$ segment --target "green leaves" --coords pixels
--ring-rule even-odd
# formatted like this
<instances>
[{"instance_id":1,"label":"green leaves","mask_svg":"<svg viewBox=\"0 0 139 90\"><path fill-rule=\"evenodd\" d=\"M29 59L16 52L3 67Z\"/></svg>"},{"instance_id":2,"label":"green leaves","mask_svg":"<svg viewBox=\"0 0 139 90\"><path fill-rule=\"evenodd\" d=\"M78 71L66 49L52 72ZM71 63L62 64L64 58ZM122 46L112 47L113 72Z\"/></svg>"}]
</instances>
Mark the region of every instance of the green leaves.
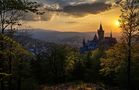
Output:
<instances>
[{"instance_id":1,"label":"green leaves","mask_svg":"<svg viewBox=\"0 0 139 90\"><path fill-rule=\"evenodd\" d=\"M2 46L0 46L0 49L1 51L2 49L2 53L0 50L0 52L1 53L5 54L4 53L3 51L5 51L5 53L8 53L8 52L12 53L16 55L17 54L30 55L28 56L32 55L27 51L18 43L7 36L3 35L4 34L0 34L0 42ZM20 52L20 53L19 54L19 52Z\"/></svg>"}]
</instances>

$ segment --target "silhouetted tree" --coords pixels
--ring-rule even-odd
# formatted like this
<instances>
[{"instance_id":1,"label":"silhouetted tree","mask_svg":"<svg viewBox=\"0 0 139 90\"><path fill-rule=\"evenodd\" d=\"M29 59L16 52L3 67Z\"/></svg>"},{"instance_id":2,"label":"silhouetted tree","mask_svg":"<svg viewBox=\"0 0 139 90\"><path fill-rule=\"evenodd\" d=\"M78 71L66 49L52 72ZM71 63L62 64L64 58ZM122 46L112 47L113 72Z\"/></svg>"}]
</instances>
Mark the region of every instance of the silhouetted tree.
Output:
<instances>
[{"instance_id":1,"label":"silhouetted tree","mask_svg":"<svg viewBox=\"0 0 139 90\"><path fill-rule=\"evenodd\" d=\"M15 25L20 25L20 23L18 24L18 21L21 20L21 16L23 15L23 12L31 12L39 14L40 14L42 13L38 11L38 7L41 5L37 4L37 2L33 2L25 0L0 0L0 23L1 33L5 34L4 33L5 29L9 26L13 27L11 26Z\"/></svg>"},{"instance_id":2,"label":"silhouetted tree","mask_svg":"<svg viewBox=\"0 0 139 90\"><path fill-rule=\"evenodd\" d=\"M127 61L127 69L128 81L128 85L130 89L130 84L131 80L130 82L131 76L131 61L132 55L131 57L132 53L131 54L133 46L135 36L138 34L139 30L139 7L138 0L126 0L122 2L121 1L121 5L120 3L122 13L120 17L121 28L122 28L124 42L127 46L127 58L128 56Z\"/></svg>"},{"instance_id":3,"label":"silhouetted tree","mask_svg":"<svg viewBox=\"0 0 139 90\"><path fill-rule=\"evenodd\" d=\"M23 0L0 0L0 23L1 33L4 34L5 29L9 27L9 25L12 32L13 28L13 25L19 25L21 24L17 22L20 20L21 20L22 12L26 12L30 11L34 13L38 13L38 9L36 9L40 6L35 2L34 2ZM10 55L6 57L10 57L8 58L9 62L8 61L9 66L8 66L9 68L8 73L11 74L12 72L11 73L12 69L12 56L11 54L13 53L9 53ZM11 80L12 80L10 76L9 83L9 90L11 90ZM1 48L3 48L5 44L2 42L1 43ZM0 41L2 41L3 41L3 37L2 37ZM0 86L3 87L3 84ZM10 45L9 43L9 47L11 47Z\"/></svg>"}]
</instances>

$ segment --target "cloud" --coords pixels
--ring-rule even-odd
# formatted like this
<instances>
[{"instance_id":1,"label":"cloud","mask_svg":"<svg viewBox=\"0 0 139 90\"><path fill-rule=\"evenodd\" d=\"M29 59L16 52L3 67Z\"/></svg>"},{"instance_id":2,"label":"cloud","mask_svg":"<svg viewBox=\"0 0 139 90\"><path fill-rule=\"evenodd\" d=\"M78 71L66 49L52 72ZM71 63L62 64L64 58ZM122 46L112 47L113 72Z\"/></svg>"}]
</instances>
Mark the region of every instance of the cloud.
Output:
<instances>
[{"instance_id":1,"label":"cloud","mask_svg":"<svg viewBox=\"0 0 139 90\"><path fill-rule=\"evenodd\" d=\"M23 15L22 20L29 21L49 21L52 17L54 13L55 12L48 12L42 15L37 15L33 13L24 13L24 17Z\"/></svg>"},{"instance_id":2,"label":"cloud","mask_svg":"<svg viewBox=\"0 0 139 90\"><path fill-rule=\"evenodd\" d=\"M110 9L112 5L113 4L108 1L113 1L111 0L35 0L39 2L39 3L43 3L44 7L43 5L45 12L46 10L46 14L42 15L43 16L38 16L30 14L31 15L26 15L26 20L43 20L47 21L50 20L53 15L53 14L62 15L60 14L65 15L71 15L77 17L82 17L88 14L97 14L105 11ZM116 0L113 0L114 1Z\"/></svg>"},{"instance_id":3,"label":"cloud","mask_svg":"<svg viewBox=\"0 0 139 90\"><path fill-rule=\"evenodd\" d=\"M105 11L111 8L112 5L111 4L107 4L102 2L96 2L92 3L87 3L75 5L68 5L63 7L63 12L64 12L74 15L80 15L93 14L97 14L101 12Z\"/></svg>"},{"instance_id":4,"label":"cloud","mask_svg":"<svg viewBox=\"0 0 139 90\"><path fill-rule=\"evenodd\" d=\"M76 21L75 21L68 21L64 23L72 24L77 23Z\"/></svg>"},{"instance_id":5,"label":"cloud","mask_svg":"<svg viewBox=\"0 0 139 90\"><path fill-rule=\"evenodd\" d=\"M82 3L84 2L80 3L82 2L79 3L66 5L61 8L52 8L46 7L46 10L49 11L62 12L66 13L70 15L77 16L83 16L87 14L97 14L101 12L103 12L110 9L112 5L112 4L104 2L94 1L96 2L88 3Z\"/></svg>"},{"instance_id":6,"label":"cloud","mask_svg":"<svg viewBox=\"0 0 139 90\"><path fill-rule=\"evenodd\" d=\"M38 2L46 4L49 6L59 5L57 6L61 7L69 5L73 5L77 4L88 3L99 2L103 2L104 3L110 1L114 1L112 0L37 0Z\"/></svg>"}]
</instances>

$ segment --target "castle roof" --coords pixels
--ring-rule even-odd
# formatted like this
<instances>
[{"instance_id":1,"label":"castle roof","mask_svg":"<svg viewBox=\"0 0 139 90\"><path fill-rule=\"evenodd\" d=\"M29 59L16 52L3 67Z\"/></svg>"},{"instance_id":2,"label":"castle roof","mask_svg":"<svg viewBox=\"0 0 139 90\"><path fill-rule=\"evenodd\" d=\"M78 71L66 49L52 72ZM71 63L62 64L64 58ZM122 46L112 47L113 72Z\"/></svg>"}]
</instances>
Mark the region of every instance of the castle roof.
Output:
<instances>
[{"instance_id":1,"label":"castle roof","mask_svg":"<svg viewBox=\"0 0 139 90\"><path fill-rule=\"evenodd\" d=\"M98 39L99 37L98 38L96 34L95 35L93 39L94 40L91 40L85 43L82 44L84 44L83 47L80 48L80 52L83 53L87 52L88 51L94 50L100 47L100 43L101 44L106 48L104 49L107 49L117 43L117 42L116 38L112 37L112 32L111 30L110 37L104 37L104 35L103 36L103 37L102 41ZM100 26L98 30L98 35L99 36L99 34L104 34L104 32L102 25L101 23Z\"/></svg>"},{"instance_id":2,"label":"castle roof","mask_svg":"<svg viewBox=\"0 0 139 90\"><path fill-rule=\"evenodd\" d=\"M117 42L116 38L110 37L105 37L105 43L110 44L110 43L114 44L118 43Z\"/></svg>"},{"instance_id":3,"label":"castle roof","mask_svg":"<svg viewBox=\"0 0 139 90\"><path fill-rule=\"evenodd\" d=\"M98 40L96 33L93 40L96 41Z\"/></svg>"}]
</instances>

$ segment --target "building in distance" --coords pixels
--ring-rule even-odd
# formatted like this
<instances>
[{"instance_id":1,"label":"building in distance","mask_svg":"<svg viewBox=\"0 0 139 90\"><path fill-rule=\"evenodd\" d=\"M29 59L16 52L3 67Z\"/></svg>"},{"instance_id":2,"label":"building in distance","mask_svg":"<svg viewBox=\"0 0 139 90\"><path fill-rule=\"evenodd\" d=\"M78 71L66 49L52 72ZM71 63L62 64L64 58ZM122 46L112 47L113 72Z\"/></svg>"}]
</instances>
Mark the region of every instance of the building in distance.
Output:
<instances>
[{"instance_id":1,"label":"building in distance","mask_svg":"<svg viewBox=\"0 0 139 90\"><path fill-rule=\"evenodd\" d=\"M94 40L87 40L87 42L84 38L82 44L83 44L81 48L80 46L80 53L83 53L81 54L88 52L88 51L92 51L98 48L102 48L107 49L116 44L117 42L116 37L115 39L112 35L112 32L111 32L109 37L105 37L104 34L105 33L103 28L102 25L101 23L100 26L98 30L97 31L97 35L96 33L93 39Z\"/></svg>"}]
</instances>

